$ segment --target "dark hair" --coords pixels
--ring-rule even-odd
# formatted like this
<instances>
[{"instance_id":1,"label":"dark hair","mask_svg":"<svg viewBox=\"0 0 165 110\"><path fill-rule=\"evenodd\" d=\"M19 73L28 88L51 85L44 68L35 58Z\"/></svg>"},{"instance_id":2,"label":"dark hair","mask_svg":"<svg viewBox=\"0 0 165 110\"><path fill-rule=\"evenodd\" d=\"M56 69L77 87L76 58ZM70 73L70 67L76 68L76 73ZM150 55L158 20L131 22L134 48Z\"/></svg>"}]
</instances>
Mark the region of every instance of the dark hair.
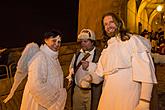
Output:
<instances>
[{"instance_id":1,"label":"dark hair","mask_svg":"<svg viewBox=\"0 0 165 110\"><path fill-rule=\"evenodd\" d=\"M130 37L127 33L129 32L125 29L123 20L116 15L116 14L109 12L110 13L106 13L105 16L104 14L101 21L103 34L103 42L107 43L107 42L110 38L107 34L105 30L104 23L104 18L107 16L112 16L112 18L117 27L117 31L119 32L121 36L121 40L124 41L131 39L130 38Z\"/></svg>"},{"instance_id":2,"label":"dark hair","mask_svg":"<svg viewBox=\"0 0 165 110\"><path fill-rule=\"evenodd\" d=\"M52 29L52 30L45 33L44 34L42 40L43 38L43 43L45 43L44 40L50 38L50 37L54 38L58 36L59 35L61 37L63 37L63 33L62 35L61 31L54 29Z\"/></svg>"}]
</instances>

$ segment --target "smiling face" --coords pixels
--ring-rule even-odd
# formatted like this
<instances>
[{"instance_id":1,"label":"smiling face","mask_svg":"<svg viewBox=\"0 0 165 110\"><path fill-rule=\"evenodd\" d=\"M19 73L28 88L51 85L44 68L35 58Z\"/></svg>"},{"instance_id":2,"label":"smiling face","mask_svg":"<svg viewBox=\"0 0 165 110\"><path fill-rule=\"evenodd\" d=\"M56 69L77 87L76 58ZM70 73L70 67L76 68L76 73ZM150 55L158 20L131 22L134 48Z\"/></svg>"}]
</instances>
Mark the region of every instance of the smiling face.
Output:
<instances>
[{"instance_id":1,"label":"smiling face","mask_svg":"<svg viewBox=\"0 0 165 110\"><path fill-rule=\"evenodd\" d=\"M108 15L110 16L105 16L103 20L104 29L109 37L110 34L110 36L116 32L117 28L116 24L115 23L112 16Z\"/></svg>"},{"instance_id":2,"label":"smiling face","mask_svg":"<svg viewBox=\"0 0 165 110\"><path fill-rule=\"evenodd\" d=\"M50 37L45 39L45 42L48 47L52 50L54 51L58 51L60 49L61 43L61 37L59 35L55 37Z\"/></svg>"}]
</instances>

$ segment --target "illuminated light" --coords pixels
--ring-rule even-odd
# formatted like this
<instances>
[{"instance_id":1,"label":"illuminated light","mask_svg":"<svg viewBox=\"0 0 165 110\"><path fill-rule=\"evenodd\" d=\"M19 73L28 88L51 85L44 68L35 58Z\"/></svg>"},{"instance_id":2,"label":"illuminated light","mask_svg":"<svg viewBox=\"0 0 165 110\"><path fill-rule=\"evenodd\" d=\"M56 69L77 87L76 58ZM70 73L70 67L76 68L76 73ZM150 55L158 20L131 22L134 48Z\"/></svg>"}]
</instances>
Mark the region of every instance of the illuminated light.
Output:
<instances>
[{"instance_id":1,"label":"illuminated light","mask_svg":"<svg viewBox=\"0 0 165 110\"><path fill-rule=\"evenodd\" d=\"M163 19L165 19L165 15L163 15Z\"/></svg>"},{"instance_id":2,"label":"illuminated light","mask_svg":"<svg viewBox=\"0 0 165 110\"><path fill-rule=\"evenodd\" d=\"M156 9L157 9L158 12L162 11L163 7L162 5L158 5Z\"/></svg>"}]
</instances>

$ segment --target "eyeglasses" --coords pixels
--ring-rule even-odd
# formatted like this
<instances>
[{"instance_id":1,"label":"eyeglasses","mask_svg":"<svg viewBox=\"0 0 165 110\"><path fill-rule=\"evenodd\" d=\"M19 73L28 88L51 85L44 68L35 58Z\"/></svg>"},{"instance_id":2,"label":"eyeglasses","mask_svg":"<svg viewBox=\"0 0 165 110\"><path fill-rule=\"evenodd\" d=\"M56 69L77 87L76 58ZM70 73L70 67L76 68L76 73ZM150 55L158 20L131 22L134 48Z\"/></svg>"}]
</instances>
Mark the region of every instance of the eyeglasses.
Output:
<instances>
[{"instance_id":1,"label":"eyeglasses","mask_svg":"<svg viewBox=\"0 0 165 110\"><path fill-rule=\"evenodd\" d=\"M91 37L91 33L87 30L83 30L82 33L88 33L89 37Z\"/></svg>"}]
</instances>

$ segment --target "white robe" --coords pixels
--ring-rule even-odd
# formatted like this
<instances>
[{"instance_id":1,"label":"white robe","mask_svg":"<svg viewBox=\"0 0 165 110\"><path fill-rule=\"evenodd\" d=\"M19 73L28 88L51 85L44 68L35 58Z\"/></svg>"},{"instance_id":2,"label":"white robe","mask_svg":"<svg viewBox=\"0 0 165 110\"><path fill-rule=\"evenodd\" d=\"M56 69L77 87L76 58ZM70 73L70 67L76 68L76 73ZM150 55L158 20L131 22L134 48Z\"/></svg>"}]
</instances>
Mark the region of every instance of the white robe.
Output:
<instances>
[{"instance_id":1,"label":"white robe","mask_svg":"<svg viewBox=\"0 0 165 110\"><path fill-rule=\"evenodd\" d=\"M98 66L95 72L98 76L103 77L104 77L104 81L102 94L99 103L98 110L134 110L138 103L140 96L141 85L140 82L155 83L157 83L155 75L155 71L154 69L153 62L150 55L150 47L149 42L140 36L137 36L133 35L130 39L130 40L123 42L117 37L111 38L108 42L108 48L104 49L98 63Z\"/></svg>"},{"instance_id":2,"label":"white robe","mask_svg":"<svg viewBox=\"0 0 165 110\"><path fill-rule=\"evenodd\" d=\"M28 79L24 90L22 102L21 106L21 110L64 110L65 103L67 95L66 91L63 87L63 73L60 65L58 59L58 53L51 50L45 45L43 46L41 46L40 51L33 57L29 63L28 75Z\"/></svg>"}]
</instances>

